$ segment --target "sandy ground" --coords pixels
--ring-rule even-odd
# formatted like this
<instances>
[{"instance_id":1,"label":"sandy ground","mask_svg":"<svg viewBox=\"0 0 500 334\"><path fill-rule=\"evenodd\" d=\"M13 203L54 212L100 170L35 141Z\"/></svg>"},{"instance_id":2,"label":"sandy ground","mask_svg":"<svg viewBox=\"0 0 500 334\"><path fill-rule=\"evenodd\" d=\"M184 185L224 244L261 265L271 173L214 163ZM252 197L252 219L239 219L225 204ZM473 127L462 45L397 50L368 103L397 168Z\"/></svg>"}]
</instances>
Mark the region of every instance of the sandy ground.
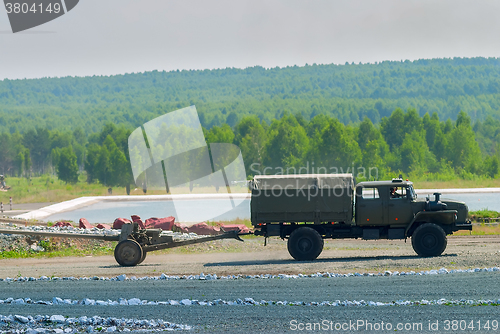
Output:
<instances>
[{"instance_id":1,"label":"sandy ground","mask_svg":"<svg viewBox=\"0 0 500 334\"><path fill-rule=\"evenodd\" d=\"M104 276L111 277L125 273L129 276L159 275L163 273L170 275L184 275L206 273L221 275L234 274L257 274L266 273L309 274L319 272L361 272L382 272L386 270L399 271L438 269L444 267L448 269L461 268L461 269L500 266L500 236L450 236L448 240L448 246L443 256L432 258L419 258L413 251L410 241L396 240L378 240L374 241L352 240L330 240L325 243L325 249L316 261L300 262L292 260L286 249L286 242L276 239L270 240L267 246L263 246L263 238L249 238L243 243L233 240L222 240L188 247L149 253L143 264L135 267L120 267L111 256L86 257L38 258L0 260L0 278L21 276L95 276Z\"/></svg>"}]
</instances>

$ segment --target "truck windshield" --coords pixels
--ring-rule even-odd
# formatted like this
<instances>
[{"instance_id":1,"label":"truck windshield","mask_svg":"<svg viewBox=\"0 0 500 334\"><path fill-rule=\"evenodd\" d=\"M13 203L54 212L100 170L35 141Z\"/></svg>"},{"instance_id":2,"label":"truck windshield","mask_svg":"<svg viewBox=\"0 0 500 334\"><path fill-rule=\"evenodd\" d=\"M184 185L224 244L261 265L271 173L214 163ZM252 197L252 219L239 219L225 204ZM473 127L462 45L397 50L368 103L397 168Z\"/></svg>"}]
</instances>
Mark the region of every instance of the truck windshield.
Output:
<instances>
[{"instance_id":1,"label":"truck windshield","mask_svg":"<svg viewBox=\"0 0 500 334\"><path fill-rule=\"evenodd\" d=\"M410 195L412 199L412 200L416 200L417 199L417 195L412 185L409 185L408 188L408 192Z\"/></svg>"}]
</instances>

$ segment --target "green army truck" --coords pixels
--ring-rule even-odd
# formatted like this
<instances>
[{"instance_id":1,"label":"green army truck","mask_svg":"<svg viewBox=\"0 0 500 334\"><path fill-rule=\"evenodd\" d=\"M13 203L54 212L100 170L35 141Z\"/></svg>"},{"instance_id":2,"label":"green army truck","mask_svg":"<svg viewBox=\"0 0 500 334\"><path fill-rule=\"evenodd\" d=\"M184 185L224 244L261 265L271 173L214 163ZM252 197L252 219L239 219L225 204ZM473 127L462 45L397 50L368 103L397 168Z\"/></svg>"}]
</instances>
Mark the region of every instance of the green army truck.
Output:
<instances>
[{"instance_id":1,"label":"green army truck","mask_svg":"<svg viewBox=\"0 0 500 334\"><path fill-rule=\"evenodd\" d=\"M306 174L302 175L256 175L249 184L252 193L251 200L251 221L257 235L266 237L277 236L283 239L288 239L288 251L293 258L300 261L316 259L322 251L325 239L358 238L366 240L383 239L405 239L411 237L412 247L419 256L426 257L442 255L447 245L447 236L458 230L471 230L472 226L468 218L468 208L464 202L448 200L442 201L439 193L435 193L432 200L428 197L424 199L417 198L412 182L398 178L387 181L374 181L355 183L352 174Z\"/></svg>"}]
</instances>

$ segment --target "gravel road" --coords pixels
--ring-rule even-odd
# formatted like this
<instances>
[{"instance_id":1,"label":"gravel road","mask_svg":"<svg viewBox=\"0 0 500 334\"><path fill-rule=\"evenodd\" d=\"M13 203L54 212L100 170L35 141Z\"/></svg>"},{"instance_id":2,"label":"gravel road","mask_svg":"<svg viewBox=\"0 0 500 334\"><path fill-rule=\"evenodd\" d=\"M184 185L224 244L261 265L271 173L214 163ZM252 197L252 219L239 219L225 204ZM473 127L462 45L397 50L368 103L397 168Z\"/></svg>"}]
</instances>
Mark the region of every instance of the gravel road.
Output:
<instances>
[{"instance_id":1,"label":"gravel road","mask_svg":"<svg viewBox=\"0 0 500 334\"><path fill-rule=\"evenodd\" d=\"M228 300L250 297L256 300L311 301L357 300L389 302L395 300L476 299L500 299L500 272L481 272L418 276L282 279L266 279L201 281L176 280L172 281L72 281L0 282L0 298L30 298L34 300L50 300L54 297L77 299L90 298L103 300L125 298L137 298L151 300L188 299L209 300L221 299ZM60 314L73 317L98 315L102 317L159 318L177 323L195 326L194 332L269 333L293 332L294 325L326 321L336 323L345 323L361 320L373 323L391 323L394 327L398 323L422 323L422 330L412 330L406 332L437 332L428 330L429 322L439 321L440 332L444 332L445 320L487 321L500 320L499 306L380 306L351 306L343 307L321 306L171 306L160 305L154 306L143 305L139 306L29 305L0 305L0 314L34 315L39 314ZM341 332L367 332L365 326L355 330ZM477 328L470 332L478 332Z\"/></svg>"}]
</instances>

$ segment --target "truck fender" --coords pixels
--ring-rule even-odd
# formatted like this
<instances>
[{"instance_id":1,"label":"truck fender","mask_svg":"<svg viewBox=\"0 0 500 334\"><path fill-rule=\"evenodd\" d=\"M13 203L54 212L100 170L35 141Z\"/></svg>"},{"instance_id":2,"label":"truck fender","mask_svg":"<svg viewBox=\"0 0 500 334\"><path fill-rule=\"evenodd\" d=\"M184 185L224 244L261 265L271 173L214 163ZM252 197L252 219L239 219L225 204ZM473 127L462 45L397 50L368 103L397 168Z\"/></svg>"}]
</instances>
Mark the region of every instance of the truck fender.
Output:
<instances>
[{"instance_id":1,"label":"truck fender","mask_svg":"<svg viewBox=\"0 0 500 334\"><path fill-rule=\"evenodd\" d=\"M280 239L284 239L290 236L294 230L306 226L304 227L309 227L317 231L322 236L326 234L326 231L322 226L318 225L309 224L289 225L281 225Z\"/></svg>"},{"instance_id":2,"label":"truck fender","mask_svg":"<svg viewBox=\"0 0 500 334\"><path fill-rule=\"evenodd\" d=\"M412 236L408 233L413 232L414 228L416 228L419 223L433 223L439 225L448 225L452 224L456 221L457 217L457 210L443 210L439 211L423 211L419 212L415 215L413 219L407 227L405 231L405 236L407 237Z\"/></svg>"}]
</instances>

